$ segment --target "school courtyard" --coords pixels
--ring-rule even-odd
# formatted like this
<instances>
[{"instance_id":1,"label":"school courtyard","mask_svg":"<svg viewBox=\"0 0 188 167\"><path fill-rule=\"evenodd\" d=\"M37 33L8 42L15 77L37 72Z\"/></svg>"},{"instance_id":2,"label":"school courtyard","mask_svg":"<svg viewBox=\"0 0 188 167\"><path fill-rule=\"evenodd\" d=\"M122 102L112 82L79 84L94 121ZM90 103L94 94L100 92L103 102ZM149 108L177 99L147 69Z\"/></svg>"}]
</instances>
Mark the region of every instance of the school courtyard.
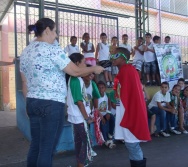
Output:
<instances>
[{"instance_id":1,"label":"school courtyard","mask_svg":"<svg viewBox=\"0 0 188 167\"><path fill-rule=\"evenodd\" d=\"M188 146L188 135L183 134L179 135L172 135L168 138L160 137L159 138L153 137L151 142L141 144L146 158L147 158L147 167L188 167L188 156L187 152ZM27 140L16 126L16 116L15 112L9 111L0 111L0 167L26 167L26 160L27 152L29 147L29 143ZM128 158L128 153L123 144L117 141L116 143L117 145L115 149L109 149L104 146L97 146L93 148L98 154L95 158L94 156L93 162L88 166L93 167L128 167L130 166ZM74 151L66 151L56 155L54 159L54 163L53 167L76 167L75 156Z\"/></svg>"}]
</instances>

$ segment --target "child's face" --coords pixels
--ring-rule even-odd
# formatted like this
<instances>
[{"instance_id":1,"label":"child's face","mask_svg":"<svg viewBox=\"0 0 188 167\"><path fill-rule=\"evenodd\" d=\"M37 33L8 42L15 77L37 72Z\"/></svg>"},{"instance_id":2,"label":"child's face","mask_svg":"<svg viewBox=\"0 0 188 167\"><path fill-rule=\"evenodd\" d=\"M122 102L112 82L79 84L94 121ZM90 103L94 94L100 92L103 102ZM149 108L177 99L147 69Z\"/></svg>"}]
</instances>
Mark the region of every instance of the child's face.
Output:
<instances>
[{"instance_id":1,"label":"child's face","mask_svg":"<svg viewBox=\"0 0 188 167\"><path fill-rule=\"evenodd\" d=\"M183 91L185 92L183 92L185 97L188 97L188 87Z\"/></svg>"},{"instance_id":2,"label":"child's face","mask_svg":"<svg viewBox=\"0 0 188 167\"><path fill-rule=\"evenodd\" d=\"M106 43L107 39L107 36L101 36L100 38L102 43Z\"/></svg>"},{"instance_id":3,"label":"child's face","mask_svg":"<svg viewBox=\"0 0 188 167\"><path fill-rule=\"evenodd\" d=\"M112 41L112 45L117 45L118 41L115 37L114 39L112 39L111 43Z\"/></svg>"},{"instance_id":4,"label":"child's face","mask_svg":"<svg viewBox=\"0 0 188 167\"><path fill-rule=\"evenodd\" d=\"M77 38L73 38L71 41L72 46L73 45L76 45L77 41Z\"/></svg>"},{"instance_id":5,"label":"child's face","mask_svg":"<svg viewBox=\"0 0 188 167\"><path fill-rule=\"evenodd\" d=\"M148 44L151 40L151 36L146 35L145 38L145 39Z\"/></svg>"},{"instance_id":6,"label":"child's face","mask_svg":"<svg viewBox=\"0 0 188 167\"><path fill-rule=\"evenodd\" d=\"M103 96L106 90L106 87L104 85L100 84L99 83L98 88L101 96L102 95Z\"/></svg>"},{"instance_id":7,"label":"child's face","mask_svg":"<svg viewBox=\"0 0 188 167\"><path fill-rule=\"evenodd\" d=\"M165 38L165 43L170 43L170 39L169 38Z\"/></svg>"},{"instance_id":8,"label":"child's face","mask_svg":"<svg viewBox=\"0 0 188 167\"><path fill-rule=\"evenodd\" d=\"M88 75L83 77L83 80L86 82L90 82L93 78L93 74L91 73L92 74L88 74Z\"/></svg>"},{"instance_id":9,"label":"child's face","mask_svg":"<svg viewBox=\"0 0 188 167\"><path fill-rule=\"evenodd\" d=\"M122 36L122 41L125 45L128 41L128 37L124 36L123 38Z\"/></svg>"},{"instance_id":10,"label":"child's face","mask_svg":"<svg viewBox=\"0 0 188 167\"><path fill-rule=\"evenodd\" d=\"M179 86L176 86L172 91L173 95L178 96L179 96L180 92L180 90L181 90Z\"/></svg>"},{"instance_id":11,"label":"child's face","mask_svg":"<svg viewBox=\"0 0 188 167\"><path fill-rule=\"evenodd\" d=\"M164 84L161 85L161 90L162 94L166 94L166 92L167 92L169 88L168 85Z\"/></svg>"},{"instance_id":12,"label":"child's face","mask_svg":"<svg viewBox=\"0 0 188 167\"><path fill-rule=\"evenodd\" d=\"M138 45L140 45L144 42L143 41L142 39L138 39L137 41Z\"/></svg>"},{"instance_id":13,"label":"child's face","mask_svg":"<svg viewBox=\"0 0 188 167\"><path fill-rule=\"evenodd\" d=\"M155 44L160 44L161 43L161 39L157 40L156 39Z\"/></svg>"},{"instance_id":14,"label":"child's face","mask_svg":"<svg viewBox=\"0 0 188 167\"><path fill-rule=\"evenodd\" d=\"M76 65L79 67L86 67L85 61L84 57L81 61L81 63L77 62Z\"/></svg>"},{"instance_id":15,"label":"child's face","mask_svg":"<svg viewBox=\"0 0 188 167\"><path fill-rule=\"evenodd\" d=\"M183 81L179 81L178 84L179 86L180 84L181 90L184 89L185 85Z\"/></svg>"},{"instance_id":16,"label":"child's face","mask_svg":"<svg viewBox=\"0 0 188 167\"><path fill-rule=\"evenodd\" d=\"M89 42L90 37L87 33L87 36L86 34L84 38L85 42Z\"/></svg>"}]
</instances>

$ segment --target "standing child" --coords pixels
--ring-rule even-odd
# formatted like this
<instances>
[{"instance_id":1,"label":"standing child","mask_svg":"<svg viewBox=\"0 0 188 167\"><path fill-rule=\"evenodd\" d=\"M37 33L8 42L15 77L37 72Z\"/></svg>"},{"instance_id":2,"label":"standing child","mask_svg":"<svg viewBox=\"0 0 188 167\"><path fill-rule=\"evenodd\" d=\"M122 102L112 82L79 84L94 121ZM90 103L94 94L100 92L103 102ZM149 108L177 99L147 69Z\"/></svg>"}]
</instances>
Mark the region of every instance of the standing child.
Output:
<instances>
[{"instance_id":1,"label":"standing child","mask_svg":"<svg viewBox=\"0 0 188 167\"><path fill-rule=\"evenodd\" d=\"M96 52L95 56L96 60L98 60L100 65L104 67L107 65L105 64L109 64L109 66L105 68L104 75L106 81L107 87L113 87L114 84L112 80L111 69L110 57L109 46L107 43L107 35L105 33L101 33L100 35L101 43L98 43L96 50Z\"/></svg>"},{"instance_id":2,"label":"standing child","mask_svg":"<svg viewBox=\"0 0 188 167\"><path fill-rule=\"evenodd\" d=\"M131 55L133 51L133 50L130 44L128 44L128 35L127 34L123 34L122 37L122 44L119 45L119 47L122 47L127 49L130 53Z\"/></svg>"},{"instance_id":3,"label":"standing child","mask_svg":"<svg viewBox=\"0 0 188 167\"><path fill-rule=\"evenodd\" d=\"M105 92L106 90L106 86L104 82L103 81L99 81L97 85L98 85L98 87L100 94L101 97L98 100L98 105L99 115L101 118L100 127L103 137L105 141L105 145L111 149L115 147L116 146L113 142L112 138L113 138L115 122L114 117L109 110L110 110L110 101Z\"/></svg>"},{"instance_id":4,"label":"standing child","mask_svg":"<svg viewBox=\"0 0 188 167\"><path fill-rule=\"evenodd\" d=\"M134 52L133 50L134 56L132 65L135 67L138 72L140 79L142 79L141 72L142 72L142 68L144 60L143 53L144 55L143 46L143 38L141 37L139 37L137 41L137 44L134 48Z\"/></svg>"},{"instance_id":5,"label":"standing child","mask_svg":"<svg viewBox=\"0 0 188 167\"><path fill-rule=\"evenodd\" d=\"M144 72L146 75L146 77L147 81L146 86L150 86L152 84L152 85L156 85L155 77L157 70L157 65L156 58L153 45L151 42L151 35L150 33L146 33L145 38L146 42L144 46L143 44L144 52ZM152 77L152 82L150 80L150 73Z\"/></svg>"},{"instance_id":6,"label":"standing child","mask_svg":"<svg viewBox=\"0 0 188 167\"><path fill-rule=\"evenodd\" d=\"M89 124L93 121L91 117L88 116L91 112L91 111L87 95L84 82L81 77L73 77L71 76L69 80L68 87L67 104L68 108L67 109L68 117L68 121L72 123L73 124L74 132L74 136L76 155L77 163L77 167L84 167L84 165L87 165L87 158L90 162L92 160L91 157L91 145L89 137L88 127L87 124ZM85 67L85 61L84 56L78 53L75 53L70 56L70 58L77 66L81 67Z\"/></svg>"},{"instance_id":7,"label":"standing child","mask_svg":"<svg viewBox=\"0 0 188 167\"><path fill-rule=\"evenodd\" d=\"M81 46L83 54L84 54L84 59L85 57L86 64L90 64L90 65L94 66L96 65L96 61L94 57L94 55L95 49L93 44L89 41L90 39L89 33L84 33L82 38L83 40L83 41L80 46Z\"/></svg>"},{"instance_id":8,"label":"standing child","mask_svg":"<svg viewBox=\"0 0 188 167\"><path fill-rule=\"evenodd\" d=\"M67 54L68 52L68 56L69 56L73 53L80 53L79 47L76 45L77 41L77 37L75 36L71 36L70 40L71 44L68 44L65 49L64 49Z\"/></svg>"},{"instance_id":9,"label":"standing child","mask_svg":"<svg viewBox=\"0 0 188 167\"><path fill-rule=\"evenodd\" d=\"M113 38L112 36L111 42L110 51L110 55L111 55L115 54L118 43L118 39L115 35ZM112 68L112 74L114 78L118 73L118 68L116 66L112 66L111 70Z\"/></svg>"},{"instance_id":10,"label":"standing child","mask_svg":"<svg viewBox=\"0 0 188 167\"><path fill-rule=\"evenodd\" d=\"M127 63L130 57L130 52L125 48L120 47L116 49L116 54L111 57L113 65L118 66L119 72L114 81L114 89L116 92L116 96L118 99L119 103L117 103L116 110L115 133L115 139L124 140L129 153L129 157L131 165L135 167L142 166L146 166L146 160L143 156L143 152L142 151L139 143L142 141L146 141L151 140L148 125L147 115L146 111L146 107L144 99L140 81L138 74L134 67L130 64ZM135 104L136 101L136 106Z\"/></svg>"}]
</instances>

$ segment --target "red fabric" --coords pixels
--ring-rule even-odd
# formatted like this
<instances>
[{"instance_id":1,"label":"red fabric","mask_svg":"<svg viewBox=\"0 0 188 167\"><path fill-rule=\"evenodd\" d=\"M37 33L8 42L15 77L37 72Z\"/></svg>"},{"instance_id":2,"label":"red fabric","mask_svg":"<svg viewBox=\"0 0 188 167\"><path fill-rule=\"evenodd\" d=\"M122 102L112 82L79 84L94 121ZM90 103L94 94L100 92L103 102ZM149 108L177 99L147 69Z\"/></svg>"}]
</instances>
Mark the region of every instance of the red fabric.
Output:
<instances>
[{"instance_id":1,"label":"red fabric","mask_svg":"<svg viewBox=\"0 0 188 167\"><path fill-rule=\"evenodd\" d=\"M120 91L120 98L126 110L121 122L120 125L121 126L130 130L130 131L137 139L147 141L151 140L151 139L148 126L147 112L143 94L141 86L140 79L137 72L134 67L130 64L126 64L121 67L119 72L117 76L116 75L116 80L118 80L121 86Z\"/></svg>"}]
</instances>

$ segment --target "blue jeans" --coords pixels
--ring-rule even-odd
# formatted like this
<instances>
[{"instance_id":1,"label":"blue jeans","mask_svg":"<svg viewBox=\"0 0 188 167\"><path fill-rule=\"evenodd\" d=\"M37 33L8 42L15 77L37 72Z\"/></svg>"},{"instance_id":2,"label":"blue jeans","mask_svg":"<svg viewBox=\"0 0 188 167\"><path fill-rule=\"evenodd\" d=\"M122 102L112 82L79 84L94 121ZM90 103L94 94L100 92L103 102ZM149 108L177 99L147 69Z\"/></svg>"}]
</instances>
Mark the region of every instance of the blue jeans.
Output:
<instances>
[{"instance_id":1,"label":"blue jeans","mask_svg":"<svg viewBox=\"0 0 188 167\"><path fill-rule=\"evenodd\" d=\"M54 101L50 100L46 100L31 98L27 98L26 101L26 107L30 122L31 138L31 142L27 159L27 167L51 167L52 165L52 161L53 153L57 144L59 140L59 138L63 128L64 118L64 103Z\"/></svg>"},{"instance_id":2,"label":"blue jeans","mask_svg":"<svg viewBox=\"0 0 188 167\"><path fill-rule=\"evenodd\" d=\"M143 154L142 150L140 146L140 143L139 142L133 143L129 143L125 142L125 145L128 150L129 154L129 159L132 160L136 161L143 160Z\"/></svg>"},{"instance_id":3,"label":"blue jeans","mask_svg":"<svg viewBox=\"0 0 188 167\"><path fill-rule=\"evenodd\" d=\"M166 116L167 126L167 130L171 130L169 129L174 128L176 127L176 115L169 112L166 112Z\"/></svg>"},{"instance_id":4,"label":"blue jeans","mask_svg":"<svg viewBox=\"0 0 188 167\"><path fill-rule=\"evenodd\" d=\"M162 110L158 107L153 107L150 109L155 115L156 113L156 125L157 129L156 132L158 132L166 130L166 111Z\"/></svg>"},{"instance_id":5,"label":"blue jeans","mask_svg":"<svg viewBox=\"0 0 188 167\"><path fill-rule=\"evenodd\" d=\"M106 116L107 115L103 116L106 122L105 123L104 125L101 120L100 124L100 129L102 133L104 140L107 141L108 139L108 133L113 136L115 124L115 119L113 115L111 113L110 115L110 119L108 120L107 121Z\"/></svg>"}]
</instances>

